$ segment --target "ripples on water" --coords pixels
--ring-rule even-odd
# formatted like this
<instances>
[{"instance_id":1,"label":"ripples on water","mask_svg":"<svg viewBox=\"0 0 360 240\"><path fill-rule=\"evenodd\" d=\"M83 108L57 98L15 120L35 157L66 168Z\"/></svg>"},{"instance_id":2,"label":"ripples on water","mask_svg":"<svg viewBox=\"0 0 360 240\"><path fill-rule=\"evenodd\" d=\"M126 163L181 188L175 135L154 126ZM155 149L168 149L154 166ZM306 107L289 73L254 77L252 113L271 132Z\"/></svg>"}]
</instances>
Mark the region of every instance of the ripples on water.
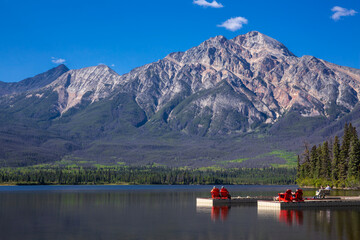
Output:
<instances>
[{"instance_id":1,"label":"ripples on water","mask_svg":"<svg viewBox=\"0 0 360 240\"><path fill-rule=\"evenodd\" d=\"M195 198L200 197L208 197L211 186L39 186L33 187L0 187L0 239L32 239L36 240L49 239L53 240L62 239L171 239L276 239L339 239L360 240L360 208L352 208L266 211L257 209L256 205L245 205L237 207L207 208L197 208ZM295 190L296 186L227 186L233 196L273 196L289 187ZM359 195L359 192L332 192L341 195ZM316 191L306 191L305 195L311 196Z\"/></svg>"}]
</instances>

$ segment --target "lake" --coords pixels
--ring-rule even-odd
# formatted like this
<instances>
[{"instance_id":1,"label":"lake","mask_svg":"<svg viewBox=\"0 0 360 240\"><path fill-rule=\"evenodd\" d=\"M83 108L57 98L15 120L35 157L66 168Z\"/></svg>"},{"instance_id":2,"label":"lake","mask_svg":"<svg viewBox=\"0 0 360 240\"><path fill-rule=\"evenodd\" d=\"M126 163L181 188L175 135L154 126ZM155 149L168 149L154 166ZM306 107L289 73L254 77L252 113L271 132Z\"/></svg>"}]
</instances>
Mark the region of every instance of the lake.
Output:
<instances>
[{"instance_id":1,"label":"lake","mask_svg":"<svg viewBox=\"0 0 360 240\"><path fill-rule=\"evenodd\" d=\"M197 239L201 240L222 239L269 239L307 239L343 239L356 240L360 239L360 208L315 209L307 210L262 211L257 209L256 205L246 205L238 207L208 208L196 208L196 197L209 197L212 186L0 186L0 239L64 240L121 239L141 240L145 239ZM295 190L296 186L226 186L233 196L272 196L289 188ZM334 191L334 195L360 195L357 191ZM305 191L305 195L313 195L316 191Z\"/></svg>"}]
</instances>

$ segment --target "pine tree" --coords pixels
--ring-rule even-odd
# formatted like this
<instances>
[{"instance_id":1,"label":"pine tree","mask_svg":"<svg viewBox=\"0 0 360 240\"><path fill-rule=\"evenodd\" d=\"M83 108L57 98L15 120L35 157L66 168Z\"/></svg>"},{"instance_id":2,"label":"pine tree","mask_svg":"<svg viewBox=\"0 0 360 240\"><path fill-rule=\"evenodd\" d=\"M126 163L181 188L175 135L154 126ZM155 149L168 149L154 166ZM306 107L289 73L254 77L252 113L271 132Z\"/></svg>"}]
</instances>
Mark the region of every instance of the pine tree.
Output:
<instances>
[{"instance_id":1,"label":"pine tree","mask_svg":"<svg viewBox=\"0 0 360 240\"><path fill-rule=\"evenodd\" d=\"M318 178L323 178L323 172L322 168L323 156L322 149L323 147L320 143L317 148L318 156L318 160L316 166L316 174Z\"/></svg>"},{"instance_id":2,"label":"pine tree","mask_svg":"<svg viewBox=\"0 0 360 240\"><path fill-rule=\"evenodd\" d=\"M331 174L332 179L337 180L339 179L339 173L340 155L340 145L338 136L335 136L334 140L333 149L332 169L332 176Z\"/></svg>"},{"instance_id":3,"label":"pine tree","mask_svg":"<svg viewBox=\"0 0 360 240\"><path fill-rule=\"evenodd\" d=\"M352 142L351 143L350 151L349 155L348 172L348 177L356 177L356 179L359 175L358 166L359 166L360 156L360 143L357 137L354 137Z\"/></svg>"},{"instance_id":4,"label":"pine tree","mask_svg":"<svg viewBox=\"0 0 360 240\"><path fill-rule=\"evenodd\" d=\"M319 168L318 163L319 165L319 159L318 150L316 146L317 145L314 145L311 150L310 155L310 163L311 167L310 174L312 178L318 178L319 176Z\"/></svg>"},{"instance_id":5,"label":"pine tree","mask_svg":"<svg viewBox=\"0 0 360 240\"><path fill-rule=\"evenodd\" d=\"M320 173L320 177L325 178L329 178L330 176L331 166L331 162L328 143L329 142L325 141L321 149L321 160Z\"/></svg>"},{"instance_id":6,"label":"pine tree","mask_svg":"<svg viewBox=\"0 0 360 240\"><path fill-rule=\"evenodd\" d=\"M302 177L302 173L301 175L302 169L300 163L300 157L298 154L297 159L297 179L301 179Z\"/></svg>"},{"instance_id":7,"label":"pine tree","mask_svg":"<svg viewBox=\"0 0 360 240\"><path fill-rule=\"evenodd\" d=\"M350 122L348 128L348 129L351 141L354 137L355 138L358 139L357 132L355 126L354 128Z\"/></svg>"},{"instance_id":8,"label":"pine tree","mask_svg":"<svg viewBox=\"0 0 360 240\"><path fill-rule=\"evenodd\" d=\"M303 157L302 171L303 179L311 174L311 169L310 154L309 150L308 145L309 144L305 143L305 147L304 151L302 155Z\"/></svg>"},{"instance_id":9,"label":"pine tree","mask_svg":"<svg viewBox=\"0 0 360 240\"><path fill-rule=\"evenodd\" d=\"M344 180L345 180L347 176L348 164L349 151L350 147L351 139L352 132L351 134L352 127L350 124L351 128L351 130L349 127L347 123L346 123L344 127L344 133L343 140L341 146L340 158L339 165L339 179Z\"/></svg>"}]
</instances>

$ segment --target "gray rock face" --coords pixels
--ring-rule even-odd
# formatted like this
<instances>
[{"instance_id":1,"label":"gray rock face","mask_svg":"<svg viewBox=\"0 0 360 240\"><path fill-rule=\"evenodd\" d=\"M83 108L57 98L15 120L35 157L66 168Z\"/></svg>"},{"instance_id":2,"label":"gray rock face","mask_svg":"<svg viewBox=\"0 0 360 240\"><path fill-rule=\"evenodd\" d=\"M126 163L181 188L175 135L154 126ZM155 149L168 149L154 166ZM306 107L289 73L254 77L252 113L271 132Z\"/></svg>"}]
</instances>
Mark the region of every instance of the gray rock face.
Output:
<instances>
[{"instance_id":1,"label":"gray rock face","mask_svg":"<svg viewBox=\"0 0 360 240\"><path fill-rule=\"evenodd\" d=\"M299 111L303 117L324 116L335 119L351 111L359 101L358 95L360 90L360 70L339 66L311 56L297 57L281 43L261 33L254 31L229 40L222 36L216 36L185 52L175 52L156 62L135 69L127 74L120 76L108 67L103 65L75 70L59 69L56 73L65 72L44 88L58 94L58 110L61 114L78 105L85 97L91 103L110 100L114 94L125 94L135 102L146 114L146 126L166 125L172 129L191 134L204 135L226 134L251 131L263 124L272 124L289 111ZM43 97L39 92L38 97Z\"/></svg>"},{"instance_id":2,"label":"gray rock face","mask_svg":"<svg viewBox=\"0 0 360 240\"><path fill-rule=\"evenodd\" d=\"M58 93L58 104L60 113L66 112L66 111L80 103L84 96L85 96L93 102L103 99L109 96L113 91L115 86L119 85L119 75L107 66L103 65L97 65L99 66L89 67L77 70L71 70L66 73L62 75L55 81L50 84L45 88L49 88Z\"/></svg>"},{"instance_id":3,"label":"gray rock face","mask_svg":"<svg viewBox=\"0 0 360 240\"><path fill-rule=\"evenodd\" d=\"M170 54L163 59L136 69L122 76L120 82L122 91L130 92L136 96L136 100L140 107L145 110L149 118L165 108L167 113L162 119L174 128L192 133L219 134L250 131L262 123L273 123L286 112L296 108L304 116L323 116L336 118L353 109L358 100L360 77L359 70L338 66L311 56L296 57L281 43L258 32L250 32L230 40L222 36L212 38L185 52L178 52Z\"/></svg>"}]
</instances>

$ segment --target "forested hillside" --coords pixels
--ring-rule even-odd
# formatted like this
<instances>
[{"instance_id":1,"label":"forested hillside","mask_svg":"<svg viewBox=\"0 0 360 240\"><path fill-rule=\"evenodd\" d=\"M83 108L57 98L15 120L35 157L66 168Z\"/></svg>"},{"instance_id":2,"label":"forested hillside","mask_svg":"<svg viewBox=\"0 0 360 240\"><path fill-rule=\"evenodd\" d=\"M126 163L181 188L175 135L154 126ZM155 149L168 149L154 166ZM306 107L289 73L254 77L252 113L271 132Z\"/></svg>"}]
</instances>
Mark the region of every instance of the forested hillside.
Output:
<instances>
[{"instance_id":1,"label":"forested hillside","mask_svg":"<svg viewBox=\"0 0 360 240\"><path fill-rule=\"evenodd\" d=\"M98 168L88 167L89 168L66 167L42 167L10 168L0 169L0 184L26 184L39 185L56 184L69 185L92 184L178 184L182 185L193 184L294 184L296 169L280 168L269 168L261 169L257 168L249 169L245 168L239 169L224 169L220 170L206 169L197 169L175 168L147 166L139 167L127 167L125 166L119 167L99 166Z\"/></svg>"}]
</instances>

